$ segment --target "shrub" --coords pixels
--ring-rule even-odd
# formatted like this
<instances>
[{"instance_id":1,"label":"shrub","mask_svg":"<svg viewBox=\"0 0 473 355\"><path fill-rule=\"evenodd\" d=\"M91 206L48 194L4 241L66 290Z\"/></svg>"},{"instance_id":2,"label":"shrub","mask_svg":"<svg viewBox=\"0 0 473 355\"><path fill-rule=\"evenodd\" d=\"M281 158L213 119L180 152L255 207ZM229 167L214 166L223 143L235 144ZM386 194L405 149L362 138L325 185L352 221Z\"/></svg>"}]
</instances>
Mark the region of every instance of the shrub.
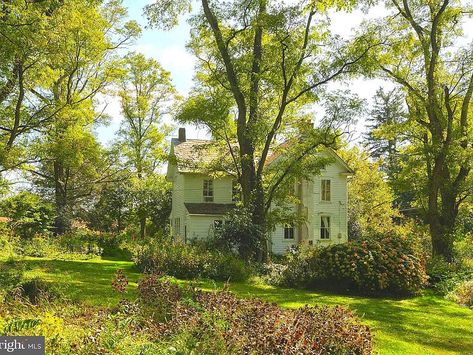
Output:
<instances>
[{"instance_id":1,"label":"shrub","mask_svg":"<svg viewBox=\"0 0 473 355\"><path fill-rule=\"evenodd\" d=\"M285 278L286 270L288 266L284 264L271 262L263 265L263 269L261 271L262 277L265 282L271 285L280 286L284 286L286 281Z\"/></svg>"},{"instance_id":2,"label":"shrub","mask_svg":"<svg viewBox=\"0 0 473 355\"><path fill-rule=\"evenodd\" d=\"M427 262L427 273L429 277L429 286L436 292L442 295L446 295L455 289L456 286L465 281L473 279L473 269L467 265L460 262L449 263L440 257L430 257Z\"/></svg>"},{"instance_id":3,"label":"shrub","mask_svg":"<svg viewBox=\"0 0 473 355\"><path fill-rule=\"evenodd\" d=\"M14 237L10 229L4 225L0 224L0 257L5 257L7 258L12 257L16 254L18 243L17 238Z\"/></svg>"},{"instance_id":4,"label":"shrub","mask_svg":"<svg viewBox=\"0 0 473 355\"><path fill-rule=\"evenodd\" d=\"M54 243L52 239L46 236L42 235L37 235L29 240L22 243L22 249L21 254L25 256L38 257L54 257L60 254L61 250L58 244Z\"/></svg>"},{"instance_id":5,"label":"shrub","mask_svg":"<svg viewBox=\"0 0 473 355\"><path fill-rule=\"evenodd\" d=\"M16 261L13 259L9 259L9 260L0 264L0 291L7 293L16 287L21 282L23 275L24 271L24 267L23 263Z\"/></svg>"},{"instance_id":6,"label":"shrub","mask_svg":"<svg viewBox=\"0 0 473 355\"><path fill-rule=\"evenodd\" d=\"M454 250L456 259L461 260L459 261L473 260L473 231L469 231L471 232L462 235L462 237L455 241L454 246Z\"/></svg>"},{"instance_id":7,"label":"shrub","mask_svg":"<svg viewBox=\"0 0 473 355\"><path fill-rule=\"evenodd\" d=\"M188 279L192 279L200 277L223 281L229 280L236 281L242 281L248 278L250 273L248 268L244 262L231 254L220 252L207 250L199 246L195 246L179 242L174 243L167 241L161 241L158 243L153 243L137 248L134 258L135 264L140 271L151 272L159 271L178 278Z\"/></svg>"},{"instance_id":8,"label":"shrub","mask_svg":"<svg viewBox=\"0 0 473 355\"><path fill-rule=\"evenodd\" d=\"M226 215L225 222L221 227L216 230L213 239L209 240L210 247L229 253L238 253L240 257L245 260L253 260L257 256L254 252L261 249L260 243L264 240L260 227L256 225L252 222L252 217L250 212L243 208L237 208L232 210Z\"/></svg>"},{"instance_id":9,"label":"shrub","mask_svg":"<svg viewBox=\"0 0 473 355\"><path fill-rule=\"evenodd\" d=\"M105 257L114 257L118 258L122 260L131 260L132 258L131 246L129 244L130 237L124 232L120 233L108 233L102 232L97 235L96 242L101 251L101 255Z\"/></svg>"},{"instance_id":10,"label":"shrub","mask_svg":"<svg viewBox=\"0 0 473 355\"><path fill-rule=\"evenodd\" d=\"M382 238L351 242L330 246L323 248L305 247L289 256L288 266L283 275L283 280L286 285L292 285L310 287L318 287L341 290L349 290L369 294L397 294L401 295L412 294L420 290L426 283L427 277L424 264L422 259L408 240L397 237Z\"/></svg>"},{"instance_id":11,"label":"shrub","mask_svg":"<svg viewBox=\"0 0 473 355\"><path fill-rule=\"evenodd\" d=\"M40 195L25 191L19 193L1 201L0 206L0 211L3 215L12 219L10 224L17 235L26 239L34 237L37 234L48 234L51 229L51 221L53 220L54 212L53 206L49 203L43 200Z\"/></svg>"},{"instance_id":12,"label":"shrub","mask_svg":"<svg viewBox=\"0 0 473 355\"><path fill-rule=\"evenodd\" d=\"M100 236L100 232L91 229L83 222L79 220L75 220L72 224L70 230L59 238L59 243L61 247L71 253L87 254L92 255L101 255L102 251L98 244L98 241Z\"/></svg>"},{"instance_id":13,"label":"shrub","mask_svg":"<svg viewBox=\"0 0 473 355\"><path fill-rule=\"evenodd\" d=\"M126 292L126 288L127 288L129 282L122 269L118 269L115 274L115 276L113 280L112 281L112 287L116 292L121 294Z\"/></svg>"},{"instance_id":14,"label":"shrub","mask_svg":"<svg viewBox=\"0 0 473 355\"><path fill-rule=\"evenodd\" d=\"M447 298L457 303L468 307L473 309L473 280L468 280L470 281L465 281L457 285L454 290L447 295Z\"/></svg>"},{"instance_id":15,"label":"shrub","mask_svg":"<svg viewBox=\"0 0 473 355\"><path fill-rule=\"evenodd\" d=\"M25 281L19 284L17 288L18 292L14 292L17 294L28 299L32 304L37 304L41 301L51 301L57 297L56 291L51 288L50 284L46 282L42 279L38 277Z\"/></svg>"},{"instance_id":16,"label":"shrub","mask_svg":"<svg viewBox=\"0 0 473 355\"><path fill-rule=\"evenodd\" d=\"M177 353L244 353L267 354L317 354L321 353L344 354L366 354L372 351L371 335L368 327L363 325L349 310L342 307L306 307L295 310L283 309L276 305L256 299L238 299L228 291L206 292L181 287L155 276L144 277L140 284L140 300L148 304L153 302L158 310L164 307L171 310L166 317L159 320L157 325L153 319L147 326L170 339L166 344L168 349L171 343Z\"/></svg>"}]
</instances>

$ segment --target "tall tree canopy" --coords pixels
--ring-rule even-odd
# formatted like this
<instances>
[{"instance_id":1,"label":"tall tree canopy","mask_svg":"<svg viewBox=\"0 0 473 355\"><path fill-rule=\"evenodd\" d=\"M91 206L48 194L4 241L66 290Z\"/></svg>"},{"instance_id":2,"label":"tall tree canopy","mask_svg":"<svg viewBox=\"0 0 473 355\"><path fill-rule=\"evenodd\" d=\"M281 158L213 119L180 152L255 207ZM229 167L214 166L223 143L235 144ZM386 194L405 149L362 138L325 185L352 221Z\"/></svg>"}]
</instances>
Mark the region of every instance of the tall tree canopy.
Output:
<instances>
[{"instance_id":1,"label":"tall tree canopy","mask_svg":"<svg viewBox=\"0 0 473 355\"><path fill-rule=\"evenodd\" d=\"M310 156L322 146L334 146L341 131L333 130L335 122L329 114L321 129L314 130L303 113L318 99L325 84L345 74L352 73L374 43L363 37L348 43L330 34L326 15L331 8L350 10L354 2L328 1L305 1L291 6L282 1L254 0L223 2L203 0L198 3L200 10L191 20L193 30L189 48L199 59L194 87L178 118L183 121L207 125L214 137L227 142L234 162L234 169L241 187L243 204L250 211L254 223L261 227L262 235L259 245L254 246L262 258L265 252L266 212L271 204L274 194L270 192L276 189ZM167 27L174 25L178 14L189 9L189 2L184 0L154 2L146 8L150 23L158 26ZM283 175L272 180L273 184L267 185L264 175L268 160L275 145L282 141L291 142L290 152L294 154L289 163L277 170ZM235 150L231 142L234 138L239 144Z\"/></svg>"},{"instance_id":2,"label":"tall tree canopy","mask_svg":"<svg viewBox=\"0 0 473 355\"><path fill-rule=\"evenodd\" d=\"M124 118L118 133L119 138L118 147L127 169L132 173L131 183L134 187L135 209L140 225L140 234L141 238L145 237L146 218L151 215L150 202L157 202L151 197L158 192L164 194L165 189L160 188L165 184L164 179L159 180L156 176L158 167L167 159L165 137L170 132L169 128L162 124L163 116L170 113L176 93L170 79L170 74L161 67L159 63L152 59L147 59L141 54L131 53L123 61L123 74L119 81L119 93L121 107Z\"/></svg>"},{"instance_id":3,"label":"tall tree canopy","mask_svg":"<svg viewBox=\"0 0 473 355\"><path fill-rule=\"evenodd\" d=\"M71 213L74 207L111 176L110 164L103 159L103 152L93 133L93 127L103 116L95 99L97 94L104 91L117 78L117 49L140 32L136 24L125 22L126 11L117 0L104 3L100 1L79 0L77 1L63 1L51 12L47 13L47 22L38 35L45 40L45 48L41 47L37 59L41 62L34 75L27 81L18 80L18 95L12 95L16 107L20 107L20 122L18 128L29 141L28 160L29 164L26 168L35 178L34 183L54 200L57 214L55 225L55 233L62 234L66 230ZM29 111L33 111L36 118L31 127L25 122L33 122ZM25 58L34 65L34 58L29 54ZM13 130L18 125L13 117ZM9 145L9 140L5 146L7 150L12 149Z\"/></svg>"},{"instance_id":4,"label":"tall tree canopy","mask_svg":"<svg viewBox=\"0 0 473 355\"><path fill-rule=\"evenodd\" d=\"M379 22L367 24L367 29L383 40L377 55L373 56L380 73L400 85L407 96L408 114L408 123L404 128L404 132L409 134L410 145L406 148L409 158L404 170L415 177L416 189L421 190L426 198L418 202L424 208L426 220L430 227L434 254L442 256L448 260L452 260L453 231L461 205L473 193L471 170L473 160L472 151L473 132L471 128L473 109L471 99L473 92L473 48L470 43L462 47L463 25L465 19L473 10L463 2L450 0L430 1L389 0L385 2L391 13Z\"/></svg>"},{"instance_id":5,"label":"tall tree canopy","mask_svg":"<svg viewBox=\"0 0 473 355\"><path fill-rule=\"evenodd\" d=\"M87 0L71 1L67 0L23 1L1 1L0 9L0 171L16 168L30 159L26 146L37 133L48 126L62 110L92 98L103 86L109 73L106 68L114 50L139 32L139 28L135 22L124 23L125 9L120 5L120 1L112 0L105 3L98 0Z\"/></svg>"}]
</instances>

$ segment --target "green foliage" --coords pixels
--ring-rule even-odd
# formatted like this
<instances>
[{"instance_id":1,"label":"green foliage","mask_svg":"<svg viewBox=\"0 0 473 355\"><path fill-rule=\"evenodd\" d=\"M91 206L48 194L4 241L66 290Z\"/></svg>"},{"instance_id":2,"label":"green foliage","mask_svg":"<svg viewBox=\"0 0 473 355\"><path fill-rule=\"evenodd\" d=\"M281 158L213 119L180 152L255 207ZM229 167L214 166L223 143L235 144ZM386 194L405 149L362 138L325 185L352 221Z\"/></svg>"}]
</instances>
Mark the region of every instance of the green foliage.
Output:
<instances>
[{"instance_id":1,"label":"green foliage","mask_svg":"<svg viewBox=\"0 0 473 355\"><path fill-rule=\"evenodd\" d=\"M50 237L42 235L37 235L31 239L22 243L21 246L20 254L25 256L38 257L58 257L62 251L57 243L54 242Z\"/></svg>"},{"instance_id":2,"label":"green foliage","mask_svg":"<svg viewBox=\"0 0 473 355\"><path fill-rule=\"evenodd\" d=\"M433 256L427 260L427 273L429 277L429 286L433 288L438 293L441 295L446 295L454 290L460 283L473 279L473 266L467 264L461 261L449 263L442 258Z\"/></svg>"},{"instance_id":3,"label":"green foliage","mask_svg":"<svg viewBox=\"0 0 473 355\"><path fill-rule=\"evenodd\" d=\"M166 227L165 221L170 211L170 204L169 185L163 177L156 174L159 166L167 159L166 142L165 137L171 131L169 126L162 124L163 115L170 113L172 100L176 98L176 92L172 84L169 72L165 71L158 62L152 59L147 59L143 54L130 53L123 60L123 72L118 81L119 88L117 93L120 98L121 110L124 118L118 132L118 140L115 146L121 163L128 172L127 182L130 186L131 212L139 226L139 235L142 239L150 235L157 230L164 232ZM148 232L146 226L148 219L152 219L154 230Z\"/></svg>"},{"instance_id":4,"label":"green foliage","mask_svg":"<svg viewBox=\"0 0 473 355\"><path fill-rule=\"evenodd\" d=\"M261 248L261 234L262 232L260 226L253 223L251 214L246 208L236 208L228 213L222 226L216 229L213 239L209 241L209 248L215 248L223 251L227 253L238 253L241 258L245 260L250 260L254 258L257 250Z\"/></svg>"},{"instance_id":5,"label":"green foliage","mask_svg":"<svg viewBox=\"0 0 473 355\"><path fill-rule=\"evenodd\" d=\"M10 291L16 287L21 281L23 277L24 269L24 264L13 259L9 259L8 261L0 264L0 300Z\"/></svg>"},{"instance_id":6,"label":"green foliage","mask_svg":"<svg viewBox=\"0 0 473 355\"><path fill-rule=\"evenodd\" d=\"M413 243L405 238L393 236L387 236L383 238L376 238L335 245L322 248L306 247L290 256L287 268L283 272L285 283L302 286L335 289L343 291L353 291L368 294L382 294L405 295L415 294L425 286L427 281L423 259Z\"/></svg>"},{"instance_id":7,"label":"green foliage","mask_svg":"<svg viewBox=\"0 0 473 355\"><path fill-rule=\"evenodd\" d=\"M472 150L467 142L472 141L471 121L473 85L471 73L473 48L464 38L466 27L465 22L472 10L471 3L459 1L386 1L387 14L384 18L364 23L365 30L380 42L369 58L380 75L385 76L401 87L406 98L407 118L401 122L394 123L383 131L384 139L395 136L404 138L405 142L400 150L399 172L396 183L400 192L407 192L413 200L413 206L422 209L429 224L434 254L443 256L449 261L453 260L453 238L458 212L471 195L472 176L471 171Z\"/></svg>"},{"instance_id":8,"label":"green foliage","mask_svg":"<svg viewBox=\"0 0 473 355\"><path fill-rule=\"evenodd\" d=\"M99 242L101 234L100 232L90 229L85 222L79 220L75 220L70 228L67 233L63 235L58 238L59 244L66 250L71 253L86 254L93 256L96 255L101 255L102 251L99 246Z\"/></svg>"},{"instance_id":9,"label":"green foliage","mask_svg":"<svg viewBox=\"0 0 473 355\"><path fill-rule=\"evenodd\" d=\"M205 249L201 246L195 246L179 242L173 242L162 240L158 242L148 242L142 246L136 248L134 259L136 265L139 270L143 272L163 272L168 275L186 279L192 279L201 277L224 281L241 281L245 280L249 277L250 271L244 262L231 254L217 251L212 251Z\"/></svg>"},{"instance_id":10,"label":"green foliage","mask_svg":"<svg viewBox=\"0 0 473 355\"><path fill-rule=\"evenodd\" d=\"M106 257L112 257L117 258L121 260L132 260L132 251L135 244L131 237L125 232L119 233L108 233L102 232L97 235L96 242L98 247L101 251L101 256Z\"/></svg>"},{"instance_id":11,"label":"green foliage","mask_svg":"<svg viewBox=\"0 0 473 355\"><path fill-rule=\"evenodd\" d=\"M141 220L145 220L146 236L164 236L168 231L169 225L168 220L171 210L171 184L161 175L154 174L143 179L132 179L130 189L131 200L130 223L128 230L135 231L134 235L140 236L138 228L133 229L133 225L139 225Z\"/></svg>"},{"instance_id":12,"label":"green foliage","mask_svg":"<svg viewBox=\"0 0 473 355\"><path fill-rule=\"evenodd\" d=\"M51 221L54 215L54 210L52 205L44 200L40 195L26 191L22 191L5 199L1 200L0 205L0 210L2 215L11 219L9 223L16 235L26 239L31 238L37 234L48 234L51 230Z\"/></svg>"},{"instance_id":13,"label":"green foliage","mask_svg":"<svg viewBox=\"0 0 473 355\"><path fill-rule=\"evenodd\" d=\"M124 297L134 299L136 292L136 283L143 276L137 273L132 262L113 260L94 259L86 261L39 259L25 259L24 263L29 276L39 276L52 282L66 292L66 297L72 299L73 303L64 303L62 298L56 300L59 304L46 307L21 306L17 303L13 304L0 304L0 323L8 323L14 318L21 319L42 318L45 312L51 313L64 320L63 335L64 347L56 345L56 349L64 349L65 354L70 352L71 346L79 353L83 349L93 349L86 354L94 353L94 346L101 346L105 342L121 349L126 348L130 354L144 352L149 348L152 355L158 353L150 344L154 341L149 339L145 334L134 302L123 302L123 306L116 307L122 297L109 286L117 269L123 269L130 283ZM373 332L374 342L373 352L413 354L422 353L443 354L447 351L467 354L473 345L471 323L473 315L470 310L426 291L422 295L406 299L378 298L338 294L330 292L274 287L258 282L247 282L243 283L231 283L228 288L239 297L257 297L279 305L284 308L298 308L307 305L324 305L331 306L338 304L348 306L363 318L363 323L369 325ZM186 284L206 290L215 290L215 281L176 281L182 284ZM177 338L165 339L159 345L161 350L181 346ZM406 332L406 328L416 329L416 332ZM112 316L106 312L112 306ZM436 339L432 342L426 342L426 339ZM132 327L138 323L138 329ZM157 338L155 332L151 337ZM101 311L97 313L97 306Z\"/></svg>"},{"instance_id":14,"label":"green foliage","mask_svg":"<svg viewBox=\"0 0 473 355\"><path fill-rule=\"evenodd\" d=\"M469 231L459 236L454 243L454 250L456 259L461 261L468 262L468 261L473 264L473 231Z\"/></svg>"},{"instance_id":15,"label":"green foliage","mask_svg":"<svg viewBox=\"0 0 473 355\"><path fill-rule=\"evenodd\" d=\"M447 298L455 302L473 309L473 280L472 279L463 282L456 286L454 290L447 295Z\"/></svg>"},{"instance_id":16,"label":"green foliage","mask_svg":"<svg viewBox=\"0 0 473 355\"><path fill-rule=\"evenodd\" d=\"M8 258L12 257L16 254L19 241L17 237L15 237L10 228L5 225L0 224L0 258Z\"/></svg>"},{"instance_id":17,"label":"green foliage","mask_svg":"<svg viewBox=\"0 0 473 355\"><path fill-rule=\"evenodd\" d=\"M28 280L22 282L17 285L17 290L20 292L14 292L17 294L28 299L31 304L37 304L40 302L49 302L53 300L58 297L57 292L53 289L49 283L38 277Z\"/></svg>"},{"instance_id":18,"label":"green foliage","mask_svg":"<svg viewBox=\"0 0 473 355\"><path fill-rule=\"evenodd\" d=\"M348 181L348 195L349 239L355 239L375 235L380 235L392 232L395 228L393 221L394 217L398 216L398 212L392 207L394 199L393 193L385 178L384 174L380 170L380 166L379 162L370 162L368 153L356 147L350 150L341 151L341 155L355 172L354 176Z\"/></svg>"},{"instance_id":19,"label":"green foliage","mask_svg":"<svg viewBox=\"0 0 473 355\"><path fill-rule=\"evenodd\" d=\"M85 218L93 229L105 232L121 233L127 226L131 217L131 190L125 178L123 180L114 183L105 185L98 195L95 203L88 212Z\"/></svg>"}]
</instances>

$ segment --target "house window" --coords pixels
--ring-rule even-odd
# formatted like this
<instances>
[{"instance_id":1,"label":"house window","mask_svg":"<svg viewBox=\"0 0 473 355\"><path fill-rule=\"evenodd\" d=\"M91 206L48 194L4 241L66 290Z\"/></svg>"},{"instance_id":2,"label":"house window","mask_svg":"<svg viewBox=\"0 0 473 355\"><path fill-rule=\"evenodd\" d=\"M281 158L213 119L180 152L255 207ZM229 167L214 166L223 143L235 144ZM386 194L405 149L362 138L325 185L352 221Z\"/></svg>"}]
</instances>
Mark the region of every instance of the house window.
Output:
<instances>
[{"instance_id":1,"label":"house window","mask_svg":"<svg viewBox=\"0 0 473 355\"><path fill-rule=\"evenodd\" d=\"M204 180L203 183L203 198L204 202L213 202L214 200L213 180Z\"/></svg>"},{"instance_id":2,"label":"house window","mask_svg":"<svg viewBox=\"0 0 473 355\"><path fill-rule=\"evenodd\" d=\"M320 235L320 239L330 239L330 217L328 216L321 216Z\"/></svg>"},{"instance_id":3,"label":"house window","mask_svg":"<svg viewBox=\"0 0 473 355\"><path fill-rule=\"evenodd\" d=\"M284 229L284 239L289 240L295 239L294 238L294 226L291 224L285 224Z\"/></svg>"},{"instance_id":4,"label":"house window","mask_svg":"<svg viewBox=\"0 0 473 355\"><path fill-rule=\"evenodd\" d=\"M321 201L330 202L331 200L331 180L326 179L322 179L321 182Z\"/></svg>"},{"instance_id":5,"label":"house window","mask_svg":"<svg viewBox=\"0 0 473 355\"><path fill-rule=\"evenodd\" d=\"M235 202L240 201L241 197L241 194L239 185L237 181L236 180L232 180L232 201Z\"/></svg>"},{"instance_id":6,"label":"house window","mask_svg":"<svg viewBox=\"0 0 473 355\"><path fill-rule=\"evenodd\" d=\"M176 236L180 236L180 218L175 218L174 225L174 235Z\"/></svg>"}]
</instances>

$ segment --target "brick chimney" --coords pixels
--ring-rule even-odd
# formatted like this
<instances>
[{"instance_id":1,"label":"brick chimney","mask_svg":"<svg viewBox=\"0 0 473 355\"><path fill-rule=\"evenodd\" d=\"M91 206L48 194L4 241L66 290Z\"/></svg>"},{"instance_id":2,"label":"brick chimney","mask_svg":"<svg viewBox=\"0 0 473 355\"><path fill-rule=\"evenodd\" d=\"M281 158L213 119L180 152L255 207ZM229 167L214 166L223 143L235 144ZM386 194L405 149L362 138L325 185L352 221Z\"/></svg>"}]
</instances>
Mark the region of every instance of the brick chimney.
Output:
<instances>
[{"instance_id":1,"label":"brick chimney","mask_svg":"<svg viewBox=\"0 0 473 355\"><path fill-rule=\"evenodd\" d=\"M178 140L181 142L186 142L186 132L185 128L181 127L180 129L179 127L178 134Z\"/></svg>"}]
</instances>

